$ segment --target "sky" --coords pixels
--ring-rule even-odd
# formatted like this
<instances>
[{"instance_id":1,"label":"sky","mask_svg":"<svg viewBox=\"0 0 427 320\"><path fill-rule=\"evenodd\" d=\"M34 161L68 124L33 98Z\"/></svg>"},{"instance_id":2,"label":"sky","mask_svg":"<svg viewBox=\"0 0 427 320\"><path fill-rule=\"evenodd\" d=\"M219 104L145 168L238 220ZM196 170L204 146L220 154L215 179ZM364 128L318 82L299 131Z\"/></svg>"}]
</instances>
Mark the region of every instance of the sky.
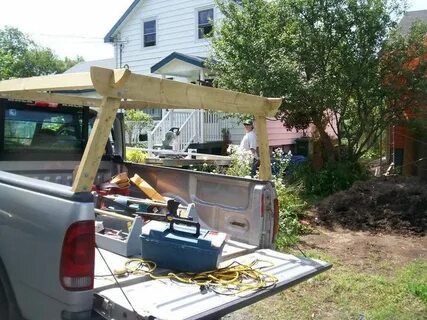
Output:
<instances>
[{"instance_id":1,"label":"sky","mask_svg":"<svg viewBox=\"0 0 427 320\"><path fill-rule=\"evenodd\" d=\"M119 19L134 0L75 0L71 1L61 0L2 0L0 6L0 29L6 25L14 27L27 34L38 44L50 48L61 58L67 57L74 58L78 55L82 56L86 61L110 58L114 56L112 44L104 43L104 37Z\"/></svg>"},{"instance_id":2,"label":"sky","mask_svg":"<svg viewBox=\"0 0 427 320\"><path fill-rule=\"evenodd\" d=\"M114 56L112 44L104 44L103 38L131 4L134 0L75 0L71 1L59 0L3 0L0 6L0 29L7 25L14 27L27 34L38 44L50 48L61 58L67 57L74 58L78 55L83 57L86 61L110 58ZM422 10L427 9L427 0L408 0L409 10Z\"/></svg>"}]
</instances>

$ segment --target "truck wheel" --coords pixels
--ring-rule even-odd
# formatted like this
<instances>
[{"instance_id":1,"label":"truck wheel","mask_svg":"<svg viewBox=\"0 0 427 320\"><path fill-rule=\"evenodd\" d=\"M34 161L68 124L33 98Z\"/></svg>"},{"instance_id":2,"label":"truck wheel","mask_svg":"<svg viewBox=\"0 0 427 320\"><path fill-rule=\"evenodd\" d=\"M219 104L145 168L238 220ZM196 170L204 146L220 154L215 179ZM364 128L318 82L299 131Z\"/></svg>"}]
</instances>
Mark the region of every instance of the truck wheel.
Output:
<instances>
[{"instance_id":1,"label":"truck wheel","mask_svg":"<svg viewBox=\"0 0 427 320\"><path fill-rule=\"evenodd\" d=\"M1 276L0 279L0 319L3 320L23 320L23 319L20 315L18 308L12 293L7 290L7 285L5 285L2 281Z\"/></svg>"},{"instance_id":2,"label":"truck wheel","mask_svg":"<svg viewBox=\"0 0 427 320\"><path fill-rule=\"evenodd\" d=\"M4 319L10 319L9 305L5 290L0 279L0 313Z\"/></svg>"}]
</instances>

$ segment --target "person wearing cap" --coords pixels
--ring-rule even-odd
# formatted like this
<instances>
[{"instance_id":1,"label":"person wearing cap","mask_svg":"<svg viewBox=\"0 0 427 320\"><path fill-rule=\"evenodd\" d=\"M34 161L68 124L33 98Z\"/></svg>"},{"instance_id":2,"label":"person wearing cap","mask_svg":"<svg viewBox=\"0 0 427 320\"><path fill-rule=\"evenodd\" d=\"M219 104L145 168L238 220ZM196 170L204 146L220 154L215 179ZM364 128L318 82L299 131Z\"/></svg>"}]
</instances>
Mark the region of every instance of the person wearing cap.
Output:
<instances>
[{"instance_id":1,"label":"person wearing cap","mask_svg":"<svg viewBox=\"0 0 427 320\"><path fill-rule=\"evenodd\" d=\"M240 147L241 149L247 151L251 151L252 154L256 159L257 155L256 151L257 147L257 142L256 135L254 131L254 128L252 120L245 120L243 123L245 130L245 134L242 140L241 139Z\"/></svg>"},{"instance_id":2,"label":"person wearing cap","mask_svg":"<svg viewBox=\"0 0 427 320\"><path fill-rule=\"evenodd\" d=\"M251 177L255 176L257 168L258 168L259 164L257 149L257 138L254 129L253 121L251 120L245 120L243 123L246 132L240 144L240 149L247 151L250 151L254 159L251 171Z\"/></svg>"}]
</instances>

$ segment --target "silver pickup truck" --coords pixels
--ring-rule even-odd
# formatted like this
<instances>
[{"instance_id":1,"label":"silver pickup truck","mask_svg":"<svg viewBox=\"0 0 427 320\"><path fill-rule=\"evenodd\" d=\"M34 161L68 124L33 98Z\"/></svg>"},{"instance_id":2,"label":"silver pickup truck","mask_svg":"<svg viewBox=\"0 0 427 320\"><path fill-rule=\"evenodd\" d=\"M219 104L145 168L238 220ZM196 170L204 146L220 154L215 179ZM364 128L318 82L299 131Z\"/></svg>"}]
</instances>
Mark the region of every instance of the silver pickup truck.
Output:
<instances>
[{"instance_id":1,"label":"silver pickup truck","mask_svg":"<svg viewBox=\"0 0 427 320\"><path fill-rule=\"evenodd\" d=\"M14 80L0 82L0 319L57 320L107 319L111 320L146 319L216 319L294 285L330 268L330 263L297 257L272 250L278 222L278 207L274 187L271 182L131 163L126 161L122 118L120 112L103 118L102 111L108 104L108 99L102 99L98 113L86 106L97 107L91 99L71 98L68 94L53 95L51 90L95 88L102 96L113 97L117 95L90 85L90 81L71 78L64 82L61 75L18 82ZM135 173L142 177L161 194L195 204L198 221L205 227L227 233L229 238L222 252L221 259L225 265L235 261L246 263L257 260L269 261L271 266L263 270L277 277L278 282L269 288L232 295L221 295L212 291L204 292L197 285L184 285L171 280L155 279L143 274L113 279L111 271L124 265L128 258L97 246L94 223L96 218L93 194L88 186L106 181L119 172ZM138 79L129 79L126 92L130 92ZM113 76L109 86L117 88L121 81ZM91 83L101 78L92 72ZM99 125L105 120L106 129ZM200 98L192 103L202 104ZM164 105L170 103L158 101Z\"/></svg>"}]
</instances>

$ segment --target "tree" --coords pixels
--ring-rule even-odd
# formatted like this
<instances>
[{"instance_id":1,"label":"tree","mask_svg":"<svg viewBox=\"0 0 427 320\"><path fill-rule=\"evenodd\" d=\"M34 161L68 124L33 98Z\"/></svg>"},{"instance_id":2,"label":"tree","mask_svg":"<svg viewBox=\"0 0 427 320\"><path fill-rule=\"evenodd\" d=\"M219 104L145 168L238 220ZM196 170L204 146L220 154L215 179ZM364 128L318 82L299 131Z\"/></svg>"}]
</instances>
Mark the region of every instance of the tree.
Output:
<instances>
[{"instance_id":1,"label":"tree","mask_svg":"<svg viewBox=\"0 0 427 320\"><path fill-rule=\"evenodd\" d=\"M134 109L128 109L125 113L125 130L128 136L128 140L131 145L132 143L132 138L135 132L151 126L153 122L152 117L149 115L140 110Z\"/></svg>"},{"instance_id":2,"label":"tree","mask_svg":"<svg viewBox=\"0 0 427 320\"><path fill-rule=\"evenodd\" d=\"M329 161L346 160L356 161L373 145L380 134L391 122L401 117L402 108L389 108L390 92L384 85L385 65L382 61L383 49L396 25L396 19L402 11L402 3L390 3L385 0L279 0L266 2L262 0L244 1L242 7L220 0L219 5L225 17L213 40L212 67L217 73L217 85L256 94L285 97L277 117L289 128L304 129L312 122L316 127L322 143L324 159ZM337 137L338 148L334 147L332 139L325 130L328 123L333 129ZM414 79L417 84L420 78Z\"/></svg>"},{"instance_id":3,"label":"tree","mask_svg":"<svg viewBox=\"0 0 427 320\"><path fill-rule=\"evenodd\" d=\"M381 61L382 65L384 84L384 88L387 92L388 105L392 108L399 110L404 110L404 118L408 121L408 125L420 131L420 136L425 134L426 123L427 93L427 23L417 22L412 25L408 34L404 35L398 32L394 33L387 42L384 47Z\"/></svg>"},{"instance_id":4,"label":"tree","mask_svg":"<svg viewBox=\"0 0 427 320\"><path fill-rule=\"evenodd\" d=\"M83 58L78 56L74 59L66 58L63 60L57 57L51 49L42 47L38 45L26 35L17 29L10 27L6 27L0 30L0 80L12 78L25 77L61 73L77 63L83 61Z\"/></svg>"}]
</instances>

